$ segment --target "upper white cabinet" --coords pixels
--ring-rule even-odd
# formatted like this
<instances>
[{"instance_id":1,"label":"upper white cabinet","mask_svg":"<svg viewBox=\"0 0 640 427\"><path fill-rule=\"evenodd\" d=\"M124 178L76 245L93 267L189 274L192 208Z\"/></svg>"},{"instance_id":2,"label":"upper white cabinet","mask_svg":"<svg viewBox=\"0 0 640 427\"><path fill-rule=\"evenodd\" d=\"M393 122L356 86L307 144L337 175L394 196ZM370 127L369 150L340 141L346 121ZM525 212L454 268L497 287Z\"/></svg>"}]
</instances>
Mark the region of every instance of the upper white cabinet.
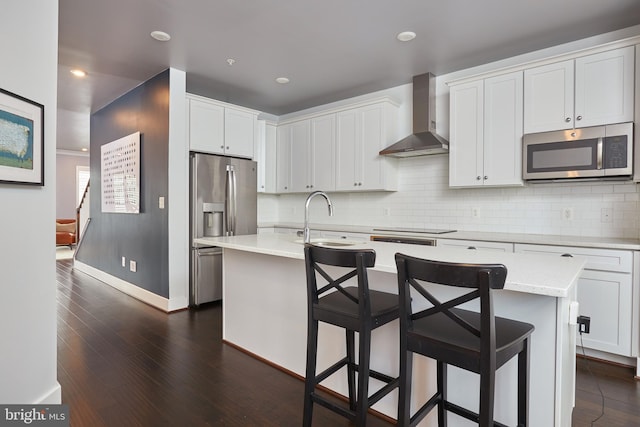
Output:
<instances>
[{"instance_id":1,"label":"upper white cabinet","mask_svg":"<svg viewBox=\"0 0 640 427\"><path fill-rule=\"evenodd\" d=\"M336 178L335 185L337 191L390 190L397 190L397 183L396 164L395 159L378 155L379 151L397 140L396 131L397 109L391 102L381 101L373 104L337 112L337 123L336 154L335 158Z\"/></svg>"},{"instance_id":2,"label":"upper white cabinet","mask_svg":"<svg viewBox=\"0 0 640 427\"><path fill-rule=\"evenodd\" d=\"M335 189L334 159L335 147L335 113L309 119L302 120L278 126L277 133L277 192L306 192L318 190L331 191Z\"/></svg>"},{"instance_id":3,"label":"upper white cabinet","mask_svg":"<svg viewBox=\"0 0 640 427\"><path fill-rule=\"evenodd\" d=\"M188 133L190 150L207 153L227 155L248 158L254 158L254 144L256 136L257 118L257 112L245 109L205 98L188 95L188 110L189 124Z\"/></svg>"},{"instance_id":4,"label":"upper white cabinet","mask_svg":"<svg viewBox=\"0 0 640 427\"><path fill-rule=\"evenodd\" d=\"M522 157L521 152L523 96L523 75L521 71L451 86L450 91L450 173L449 186L454 187L503 186L523 185L521 171Z\"/></svg>"},{"instance_id":5,"label":"upper white cabinet","mask_svg":"<svg viewBox=\"0 0 640 427\"><path fill-rule=\"evenodd\" d=\"M530 133L593 126L614 123L633 121L634 113L634 46L628 47L602 52L565 61L528 69L524 73L524 133Z\"/></svg>"},{"instance_id":6,"label":"upper white cabinet","mask_svg":"<svg viewBox=\"0 0 640 427\"><path fill-rule=\"evenodd\" d=\"M256 131L257 131L256 153L254 157L257 163L258 173L257 181L258 187L257 191L264 193L276 193L276 165L277 159L276 155L277 151L276 146L276 125L272 123L268 123L264 120L258 120Z\"/></svg>"}]
</instances>

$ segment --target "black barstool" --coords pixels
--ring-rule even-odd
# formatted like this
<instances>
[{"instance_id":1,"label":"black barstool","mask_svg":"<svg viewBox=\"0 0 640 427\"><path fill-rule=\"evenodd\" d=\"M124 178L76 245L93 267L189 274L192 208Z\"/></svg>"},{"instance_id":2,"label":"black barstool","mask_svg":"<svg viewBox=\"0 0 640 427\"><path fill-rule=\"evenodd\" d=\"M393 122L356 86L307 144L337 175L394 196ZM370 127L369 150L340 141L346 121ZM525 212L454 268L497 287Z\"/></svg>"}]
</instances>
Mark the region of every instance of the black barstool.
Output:
<instances>
[{"instance_id":1,"label":"black barstool","mask_svg":"<svg viewBox=\"0 0 640 427\"><path fill-rule=\"evenodd\" d=\"M372 290L368 286L367 268L374 267L376 255L373 250L355 250L328 248L306 244L304 248L307 280L308 322L307 351L303 426L311 427L313 404L317 403L355 422L355 426L366 426L367 409L374 404L396 387L398 383L397 379L370 369L370 357L371 331L397 318L398 314L398 297L394 294ZM316 374L318 339L318 321L345 328L346 334L346 356L321 373ZM349 406L336 404L315 392L316 385L345 366L347 367ZM369 376L387 384L370 396L368 395ZM346 273L335 279L322 266L341 267L340 275L347 269ZM358 361L355 357L355 332L359 333L359 344ZM357 281L357 286L342 286L346 281L355 277ZM326 284L318 286L317 275L322 277ZM357 390L355 377L357 371Z\"/></svg>"},{"instance_id":2,"label":"black barstool","mask_svg":"<svg viewBox=\"0 0 640 427\"><path fill-rule=\"evenodd\" d=\"M446 426L446 410L478 423L482 427L504 425L493 421L494 405L495 372L514 356L518 355L518 392L517 417L519 426L528 426L529 346L529 338L535 327L530 324L494 316L492 297L493 289L503 289L507 273L505 265L462 264L433 261L396 254L400 305L400 372L398 426L414 426L437 405L438 411L438 426ZM478 414L447 401L447 364L480 374L480 402ZM437 391L412 417L410 412L412 365L413 352L437 360ZM435 298L420 282L428 282L465 288L475 288L471 292L444 302ZM413 313L411 303L411 297L415 305L419 294L430 303L432 307ZM480 313L454 307L476 299L480 299Z\"/></svg>"}]
</instances>

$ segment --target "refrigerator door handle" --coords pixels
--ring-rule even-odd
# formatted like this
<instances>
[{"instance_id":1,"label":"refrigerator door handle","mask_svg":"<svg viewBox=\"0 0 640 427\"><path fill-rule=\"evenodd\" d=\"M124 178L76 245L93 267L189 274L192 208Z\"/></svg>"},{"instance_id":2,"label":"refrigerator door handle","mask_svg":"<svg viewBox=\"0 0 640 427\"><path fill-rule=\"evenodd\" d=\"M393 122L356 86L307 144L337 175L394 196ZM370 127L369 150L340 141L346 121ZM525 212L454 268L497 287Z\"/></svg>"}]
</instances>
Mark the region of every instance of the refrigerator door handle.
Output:
<instances>
[{"instance_id":1,"label":"refrigerator door handle","mask_svg":"<svg viewBox=\"0 0 640 427\"><path fill-rule=\"evenodd\" d=\"M235 169L233 165L227 165L226 168L226 209L227 235L231 236L235 235L237 200L237 192L236 190L237 186Z\"/></svg>"}]
</instances>

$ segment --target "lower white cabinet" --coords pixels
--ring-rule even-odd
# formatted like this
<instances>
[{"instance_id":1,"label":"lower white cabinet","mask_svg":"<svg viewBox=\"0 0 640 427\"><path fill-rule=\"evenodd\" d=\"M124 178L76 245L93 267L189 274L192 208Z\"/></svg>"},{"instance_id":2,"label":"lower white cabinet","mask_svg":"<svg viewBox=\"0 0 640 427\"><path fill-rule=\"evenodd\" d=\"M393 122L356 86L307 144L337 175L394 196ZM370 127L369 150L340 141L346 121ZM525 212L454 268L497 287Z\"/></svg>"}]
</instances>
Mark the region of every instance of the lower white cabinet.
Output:
<instances>
[{"instance_id":1,"label":"lower white cabinet","mask_svg":"<svg viewBox=\"0 0 640 427\"><path fill-rule=\"evenodd\" d=\"M582 334L582 341L585 348L597 350L628 357L637 355L632 345L634 341L632 336L634 313L634 299L638 295L634 292L633 251L586 248L522 244L515 244L515 251L528 253L549 254L559 256L581 256L587 258L587 263L578 281L578 290L579 314L590 317L590 334ZM580 344L580 336L577 342Z\"/></svg>"},{"instance_id":2,"label":"lower white cabinet","mask_svg":"<svg viewBox=\"0 0 640 427\"><path fill-rule=\"evenodd\" d=\"M497 242L477 241L465 240L443 239L438 238L436 246L439 247L450 247L461 248L471 250L496 251L501 252L507 252L509 253L514 251L514 243Z\"/></svg>"}]
</instances>

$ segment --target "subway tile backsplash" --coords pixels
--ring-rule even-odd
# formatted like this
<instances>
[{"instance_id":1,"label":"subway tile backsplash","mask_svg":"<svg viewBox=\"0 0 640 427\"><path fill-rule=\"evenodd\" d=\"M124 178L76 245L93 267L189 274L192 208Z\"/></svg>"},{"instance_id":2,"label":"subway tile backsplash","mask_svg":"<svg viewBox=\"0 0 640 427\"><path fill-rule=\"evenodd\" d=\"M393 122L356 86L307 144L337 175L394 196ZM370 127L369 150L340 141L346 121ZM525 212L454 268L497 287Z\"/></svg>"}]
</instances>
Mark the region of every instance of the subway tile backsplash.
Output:
<instances>
[{"instance_id":1,"label":"subway tile backsplash","mask_svg":"<svg viewBox=\"0 0 640 427\"><path fill-rule=\"evenodd\" d=\"M640 238L640 195L637 184L630 182L580 182L528 184L523 187L497 188L449 189L448 184L448 155L437 155L398 159L399 183L397 192L347 193L329 193L334 205L334 217L329 217L325 208L319 208L320 200L313 200L309 218L312 223L345 225L452 229L472 231L502 232L607 237ZM259 194L258 222L303 222L306 194L269 195Z\"/></svg>"}]
</instances>

